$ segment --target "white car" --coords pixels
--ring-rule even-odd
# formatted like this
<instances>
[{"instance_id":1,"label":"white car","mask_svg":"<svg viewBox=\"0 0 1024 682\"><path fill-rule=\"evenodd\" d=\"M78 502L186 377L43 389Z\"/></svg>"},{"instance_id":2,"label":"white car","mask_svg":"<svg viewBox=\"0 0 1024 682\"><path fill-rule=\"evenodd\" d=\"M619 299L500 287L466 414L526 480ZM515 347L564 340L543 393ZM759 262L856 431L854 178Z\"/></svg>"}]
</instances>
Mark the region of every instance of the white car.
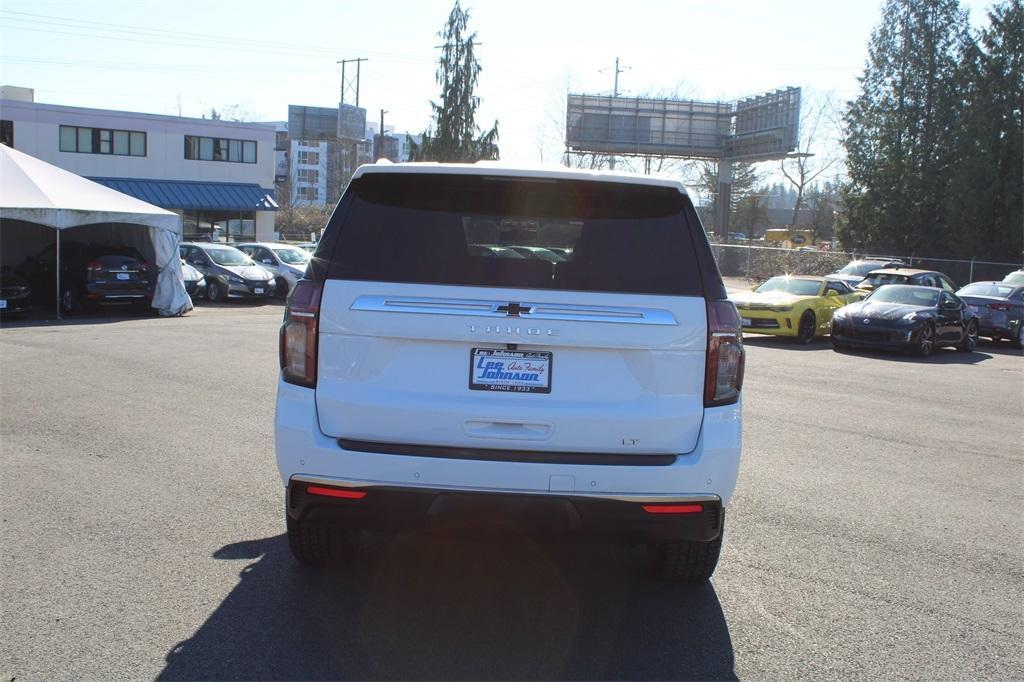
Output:
<instances>
[{"instance_id":1,"label":"white car","mask_svg":"<svg viewBox=\"0 0 1024 682\"><path fill-rule=\"evenodd\" d=\"M241 243L234 245L253 259L257 263L274 274L276 281L276 286L275 290L278 297L285 298L304 275L307 266L311 257L310 253L296 246L278 243Z\"/></svg>"},{"instance_id":2,"label":"white car","mask_svg":"<svg viewBox=\"0 0 1024 682\"><path fill-rule=\"evenodd\" d=\"M580 537L651 546L656 574L670 580L699 581L709 578L718 562L726 509L737 480L741 449L741 393L744 353L737 311L727 296L702 227L682 184L650 177L565 170L521 170L493 164L414 164L361 166L335 210L307 274L292 293L282 326L275 431L276 459L285 491L288 540L297 561L310 564L348 560L361 530L396 531L436 524L495 518L535 535ZM471 245L541 247L570 255L563 261L485 257Z\"/></svg>"}]
</instances>

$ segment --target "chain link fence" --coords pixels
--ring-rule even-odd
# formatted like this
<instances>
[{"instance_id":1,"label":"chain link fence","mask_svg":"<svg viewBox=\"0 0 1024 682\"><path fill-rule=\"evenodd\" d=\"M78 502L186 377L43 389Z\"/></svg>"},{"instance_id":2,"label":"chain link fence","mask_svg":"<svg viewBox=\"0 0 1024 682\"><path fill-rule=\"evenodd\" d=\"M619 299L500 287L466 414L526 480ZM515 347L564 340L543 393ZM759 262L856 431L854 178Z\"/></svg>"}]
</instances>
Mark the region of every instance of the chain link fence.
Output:
<instances>
[{"instance_id":1,"label":"chain link fence","mask_svg":"<svg viewBox=\"0 0 1024 682\"><path fill-rule=\"evenodd\" d=\"M835 251L803 250L751 245L711 243L711 246L721 274L725 277L739 277L754 281L760 281L783 274L823 275L837 271L850 261L861 259L898 260L910 267L941 272L948 275L959 287L974 281L1000 280L1008 273L1021 268L1021 263L927 258Z\"/></svg>"}]
</instances>

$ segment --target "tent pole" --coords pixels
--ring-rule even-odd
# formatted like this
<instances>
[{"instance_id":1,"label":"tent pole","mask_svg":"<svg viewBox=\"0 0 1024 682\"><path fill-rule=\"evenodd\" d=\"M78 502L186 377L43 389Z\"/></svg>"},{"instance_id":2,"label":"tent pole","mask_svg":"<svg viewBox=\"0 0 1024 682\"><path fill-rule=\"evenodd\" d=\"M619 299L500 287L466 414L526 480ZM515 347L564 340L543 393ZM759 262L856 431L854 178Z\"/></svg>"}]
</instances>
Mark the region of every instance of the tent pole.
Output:
<instances>
[{"instance_id":1,"label":"tent pole","mask_svg":"<svg viewBox=\"0 0 1024 682\"><path fill-rule=\"evenodd\" d=\"M55 268L56 272L56 316L59 321L61 318L61 308L60 303L61 299L60 282L61 265L60 254L61 230L58 228L56 238L56 264Z\"/></svg>"}]
</instances>

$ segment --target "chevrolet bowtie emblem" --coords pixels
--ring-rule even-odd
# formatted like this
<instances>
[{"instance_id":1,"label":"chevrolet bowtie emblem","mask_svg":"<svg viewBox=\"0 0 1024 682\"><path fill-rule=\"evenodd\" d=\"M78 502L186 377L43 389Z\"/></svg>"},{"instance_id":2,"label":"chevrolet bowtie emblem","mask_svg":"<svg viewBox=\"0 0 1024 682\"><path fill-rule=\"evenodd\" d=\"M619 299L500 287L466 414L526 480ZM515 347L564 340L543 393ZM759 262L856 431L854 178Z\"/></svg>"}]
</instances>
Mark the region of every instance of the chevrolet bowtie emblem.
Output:
<instances>
[{"instance_id":1,"label":"chevrolet bowtie emblem","mask_svg":"<svg viewBox=\"0 0 1024 682\"><path fill-rule=\"evenodd\" d=\"M525 313L527 314L531 313L533 309L530 307L525 307L516 302L509 302L511 303L501 305L496 308L494 312L504 313L508 316L513 317L518 317Z\"/></svg>"}]
</instances>

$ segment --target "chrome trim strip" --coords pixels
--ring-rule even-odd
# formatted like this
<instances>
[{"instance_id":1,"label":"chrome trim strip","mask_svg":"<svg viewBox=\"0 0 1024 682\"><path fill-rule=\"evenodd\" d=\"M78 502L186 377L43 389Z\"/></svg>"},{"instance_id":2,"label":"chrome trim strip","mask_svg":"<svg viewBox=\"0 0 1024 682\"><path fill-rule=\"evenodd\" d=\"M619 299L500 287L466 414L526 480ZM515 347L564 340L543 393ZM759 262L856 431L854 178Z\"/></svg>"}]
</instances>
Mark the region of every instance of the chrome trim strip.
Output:
<instances>
[{"instance_id":1,"label":"chrome trim strip","mask_svg":"<svg viewBox=\"0 0 1024 682\"><path fill-rule=\"evenodd\" d=\"M534 320L596 322L668 326L677 326L678 322L670 311L661 309L548 303L516 301L524 312L516 317L500 312L496 309L513 301L503 301L394 296L362 295L355 299L349 309L361 311L430 314L492 318L506 321L519 320L526 322Z\"/></svg>"},{"instance_id":2,"label":"chrome trim strip","mask_svg":"<svg viewBox=\"0 0 1024 682\"><path fill-rule=\"evenodd\" d=\"M721 497L707 493L680 494L638 493L630 493L559 491L550 491L494 488L488 487L460 487L444 485L416 485L386 481L341 479L319 476L298 474L290 477L289 482L296 481L305 483L364 489L376 487L406 488L417 490L431 490L459 492L510 494L588 498L640 503L701 502L721 502Z\"/></svg>"}]
</instances>

